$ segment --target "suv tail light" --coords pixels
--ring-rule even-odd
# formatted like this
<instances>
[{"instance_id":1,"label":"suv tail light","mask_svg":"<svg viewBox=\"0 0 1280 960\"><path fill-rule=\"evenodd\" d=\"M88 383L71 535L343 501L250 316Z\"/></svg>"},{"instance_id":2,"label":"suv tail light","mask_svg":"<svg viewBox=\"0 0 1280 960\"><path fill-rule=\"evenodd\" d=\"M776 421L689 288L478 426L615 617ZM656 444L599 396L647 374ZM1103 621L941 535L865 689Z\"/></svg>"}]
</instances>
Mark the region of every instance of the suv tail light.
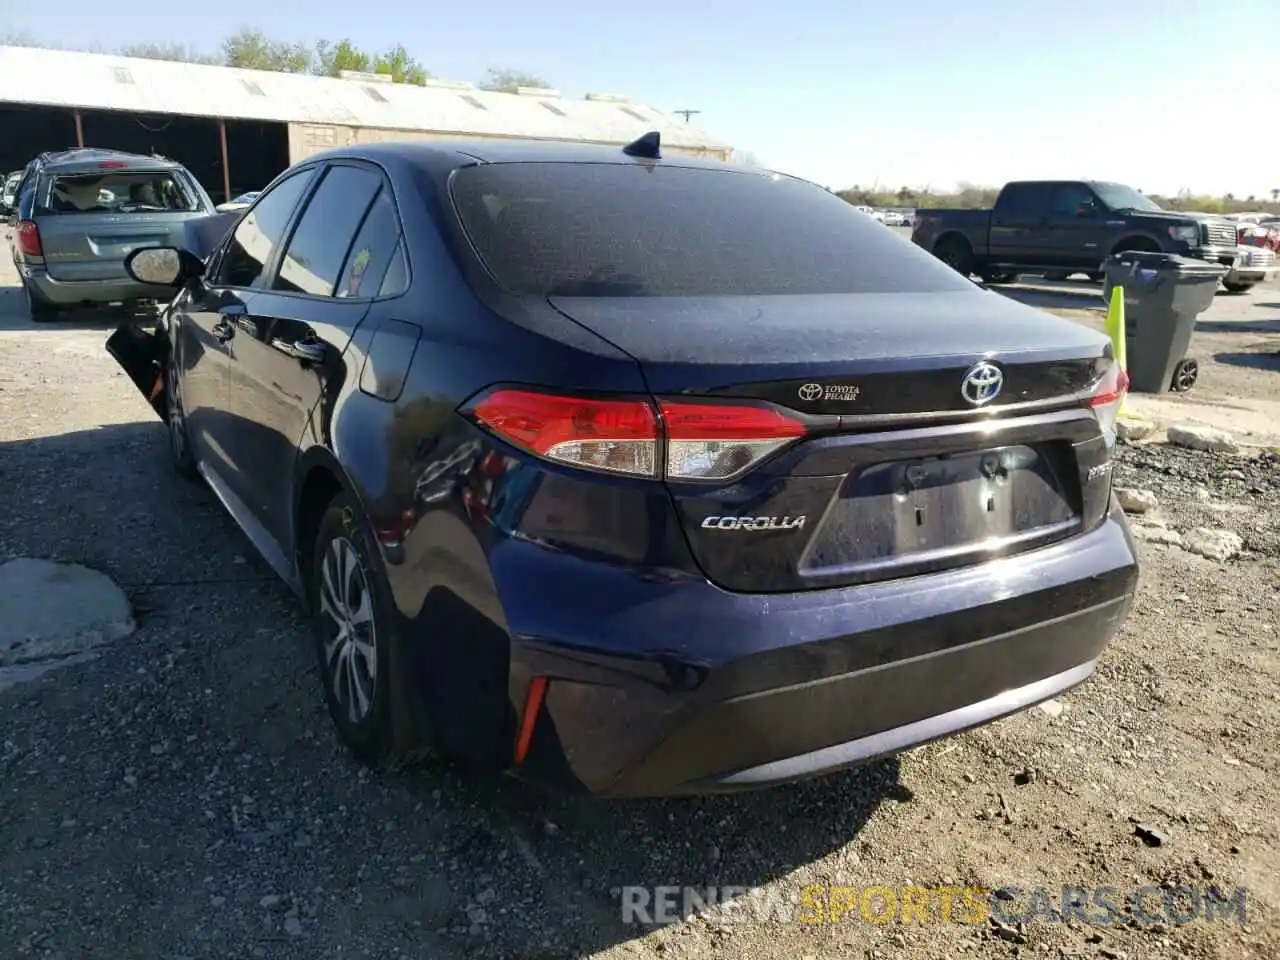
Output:
<instances>
[{"instance_id":1,"label":"suv tail light","mask_svg":"<svg viewBox=\"0 0 1280 960\"><path fill-rule=\"evenodd\" d=\"M24 256L33 257L42 257L43 253L41 240L37 224L29 219L18 222L16 236L18 249Z\"/></svg>"},{"instance_id":2,"label":"suv tail light","mask_svg":"<svg viewBox=\"0 0 1280 960\"><path fill-rule=\"evenodd\" d=\"M1100 381L1088 401L1100 425L1106 433L1114 431L1120 408L1129 386L1129 378L1123 368L1114 363Z\"/></svg>"},{"instance_id":3,"label":"suv tail light","mask_svg":"<svg viewBox=\"0 0 1280 960\"><path fill-rule=\"evenodd\" d=\"M734 477L806 433L805 424L771 407L750 404L661 399L655 403L646 400L573 397L518 389L499 389L485 396L470 412L471 418L507 442L549 460L583 468L627 475L678 480L723 480Z\"/></svg>"}]
</instances>

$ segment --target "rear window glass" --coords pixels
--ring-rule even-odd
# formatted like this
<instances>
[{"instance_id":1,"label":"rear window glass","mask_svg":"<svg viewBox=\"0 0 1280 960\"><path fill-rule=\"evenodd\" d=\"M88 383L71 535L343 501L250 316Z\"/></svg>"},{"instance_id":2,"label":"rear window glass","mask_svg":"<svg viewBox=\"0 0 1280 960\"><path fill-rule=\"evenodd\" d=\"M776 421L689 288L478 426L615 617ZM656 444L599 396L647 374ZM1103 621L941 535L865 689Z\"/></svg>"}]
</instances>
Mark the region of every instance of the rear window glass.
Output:
<instances>
[{"instance_id":1,"label":"rear window glass","mask_svg":"<svg viewBox=\"0 0 1280 960\"><path fill-rule=\"evenodd\" d=\"M152 214L164 212L196 212L200 210L198 200L186 184L172 171L118 171L53 175L42 199L42 213L70 213Z\"/></svg>"},{"instance_id":2,"label":"rear window glass","mask_svg":"<svg viewBox=\"0 0 1280 960\"><path fill-rule=\"evenodd\" d=\"M453 177L451 188L457 214L485 266L501 286L514 293L547 296L633 297L928 292L969 287L954 271L831 193L813 185L783 177L709 169L621 164L509 163L464 168Z\"/></svg>"}]
</instances>

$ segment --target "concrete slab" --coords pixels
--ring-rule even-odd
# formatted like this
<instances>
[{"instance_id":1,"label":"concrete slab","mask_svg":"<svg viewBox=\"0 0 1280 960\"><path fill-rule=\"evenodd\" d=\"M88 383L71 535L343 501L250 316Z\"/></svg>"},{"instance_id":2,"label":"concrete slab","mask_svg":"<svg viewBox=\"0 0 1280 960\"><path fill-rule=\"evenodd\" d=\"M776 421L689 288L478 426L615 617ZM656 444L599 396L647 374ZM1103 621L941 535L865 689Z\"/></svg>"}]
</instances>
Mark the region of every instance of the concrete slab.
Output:
<instances>
[{"instance_id":1,"label":"concrete slab","mask_svg":"<svg viewBox=\"0 0 1280 960\"><path fill-rule=\"evenodd\" d=\"M0 565L0 666L6 667L72 656L133 633L136 628L129 599L110 578L99 572L79 565L59 563L43 559L17 558Z\"/></svg>"}]
</instances>

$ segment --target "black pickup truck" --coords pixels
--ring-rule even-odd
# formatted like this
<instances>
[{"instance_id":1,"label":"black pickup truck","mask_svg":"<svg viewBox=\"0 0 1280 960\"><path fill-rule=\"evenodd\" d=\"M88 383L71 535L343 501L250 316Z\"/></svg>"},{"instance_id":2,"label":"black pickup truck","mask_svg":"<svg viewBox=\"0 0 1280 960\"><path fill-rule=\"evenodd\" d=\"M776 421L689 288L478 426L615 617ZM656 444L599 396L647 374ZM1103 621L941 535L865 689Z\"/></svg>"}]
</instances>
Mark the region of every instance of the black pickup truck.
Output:
<instances>
[{"instance_id":1,"label":"black pickup truck","mask_svg":"<svg viewBox=\"0 0 1280 960\"><path fill-rule=\"evenodd\" d=\"M992 210L932 209L918 211L911 240L966 276L976 275L991 283L1012 282L1019 273L1039 273L1050 279L1065 279L1073 273L1087 273L1092 280L1102 280L1101 265L1110 254L1139 250L1172 253L1223 264L1230 270L1239 260L1236 224L1222 217L1166 211L1132 187L1114 183L1091 181L1018 181L1004 185Z\"/></svg>"}]
</instances>

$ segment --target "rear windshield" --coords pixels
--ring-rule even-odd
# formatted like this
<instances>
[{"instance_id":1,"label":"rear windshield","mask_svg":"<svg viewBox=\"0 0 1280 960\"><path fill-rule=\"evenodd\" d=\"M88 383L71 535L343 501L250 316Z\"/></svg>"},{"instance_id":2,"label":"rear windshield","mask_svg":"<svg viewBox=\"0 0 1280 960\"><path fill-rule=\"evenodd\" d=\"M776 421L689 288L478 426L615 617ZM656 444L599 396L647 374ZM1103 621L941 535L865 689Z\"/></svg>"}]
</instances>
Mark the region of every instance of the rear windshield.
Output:
<instances>
[{"instance_id":1,"label":"rear windshield","mask_svg":"<svg viewBox=\"0 0 1280 960\"><path fill-rule=\"evenodd\" d=\"M547 296L638 297L927 292L969 288L968 281L884 225L819 187L784 177L722 170L635 164L507 163L464 168L453 177L451 190L459 218L483 262L500 286L514 293Z\"/></svg>"},{"instance_id":2,"label":"rear windshield","mask_svg":"<svg viewBox=\"0 0 1280 960\"><path fill-rule=\"evenodd\" d=\"M103 172L52 175L42 201L42 213L83 213L140 214L164 212L196 212L200 210L199 201L189 187L174 172L165 170L132 171L114 170Z\"/></svg>"}]
</instances>

